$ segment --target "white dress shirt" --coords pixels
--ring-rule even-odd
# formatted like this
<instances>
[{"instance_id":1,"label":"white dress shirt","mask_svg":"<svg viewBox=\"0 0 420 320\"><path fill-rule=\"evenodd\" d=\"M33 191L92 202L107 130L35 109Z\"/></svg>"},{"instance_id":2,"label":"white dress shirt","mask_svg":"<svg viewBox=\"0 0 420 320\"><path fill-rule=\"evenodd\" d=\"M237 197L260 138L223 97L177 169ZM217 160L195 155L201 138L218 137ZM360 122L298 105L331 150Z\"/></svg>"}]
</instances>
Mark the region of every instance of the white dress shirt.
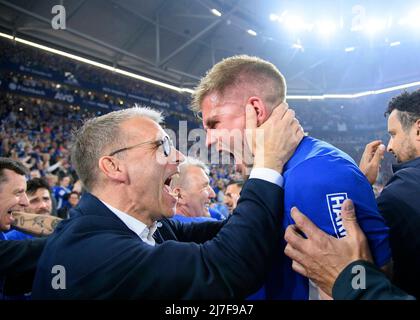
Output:
<instances>
[{"instance_id":1,"label":"white dress shirt","mask_svg":"<svg viewBox=\"0 0 420 320\"><path fill-rule=\"evenodd\" d=\"M249 179L255 178L259 179L276 184L280 187L283 187L284 181L282 175L276 171L272 169L266 168L253 168L251 171Z\"/></svg>"},{"instance_id":2,"label":"white dress shirt","mask_svg":"<svg viewBox=\"0 0 420 320\"><path fill-rule=\"evenodd\" d=\"M150 228L139 220L124 212L109 205L101 200L101 202L119 218L127 227L139 236L142 241L152 246L155 246L155 241L153 235L157 228L157 224L155 221Z\"/></svg>"}]
</instances>

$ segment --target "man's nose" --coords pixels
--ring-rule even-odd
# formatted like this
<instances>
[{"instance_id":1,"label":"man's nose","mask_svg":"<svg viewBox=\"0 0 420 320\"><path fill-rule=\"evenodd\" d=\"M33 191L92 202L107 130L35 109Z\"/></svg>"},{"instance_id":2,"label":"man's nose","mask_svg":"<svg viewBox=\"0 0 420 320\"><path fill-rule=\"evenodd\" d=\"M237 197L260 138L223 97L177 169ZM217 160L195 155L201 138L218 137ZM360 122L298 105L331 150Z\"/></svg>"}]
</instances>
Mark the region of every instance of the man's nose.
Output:
<instances>
[{"instance_id":1,"label":"man's nose","mask_svg":"<svg viewBox=\"0 0 420 320\"><path fill-rule=\"evenodd\" d=\"M178 150L173 147L172 151L170 155L170 162L174 164L179 164L185 161L185 156Z\"/></svg>"},{"instance_id":2,"label":"man's nose","mask_svg":"<svg viewBox=\"0 0 420 320\"><path fill-rule=\"evenodd\" d=\"M387 146L387 152L393 152L392 143L392 139L390 139Z\"/></svg>"},{"instance_id":3,"label":"man's nose","mask_svg":"<svg viewBox=\"0 0 420 320\"><path fill-rule=\"evenodd\" d=\"M23 193L19 200L19 205L20 205L24 207L28 207L29 205L29 201L27 196L25 192L24 195Z\"/></svg>"},{"instance_id":4,"label":"man's nose","mask_svg":"<svg viewBox=\"0 0 420 320\"><path fill-rule=\"evenodd\" d=\"M45 201L41 201L40 208L45 209L47 208L47 202Z\"/></svg>"},{"instance_id":5,"label":"man's nose","mask_svg":"<svg viewBox=\"0 0 420 320\"><path fill-rule=\"evenodd\" d=\"M217 136L213 130L211 129L209 130L207 130L206 137L206 146L209 147L214 144L218 141Z\"/></svg>"},{"instance_id":6,"label":"man's nose","mask_svg":"<svg viewBox=\"0 0 420 320\"><path fill-rule=\"evenodd\" d=\"M212 187L211 186L207 187L209 188L209 199L217 198L216 197L216 195Z\"/></svg>"}]
</instances>

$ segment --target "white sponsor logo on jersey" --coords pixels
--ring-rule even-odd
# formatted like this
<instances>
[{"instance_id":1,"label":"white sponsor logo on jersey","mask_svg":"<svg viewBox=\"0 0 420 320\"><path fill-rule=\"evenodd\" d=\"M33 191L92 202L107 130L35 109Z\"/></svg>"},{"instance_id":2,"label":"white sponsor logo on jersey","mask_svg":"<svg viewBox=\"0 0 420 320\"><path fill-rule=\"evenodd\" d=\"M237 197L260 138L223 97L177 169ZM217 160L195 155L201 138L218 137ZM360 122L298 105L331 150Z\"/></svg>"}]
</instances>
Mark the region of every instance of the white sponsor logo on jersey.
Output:
<instances>
[{"instance_id":1,"label":"white sponsor logo on jersey","mask_svg":"<svg viewBox=\"0 0 420 320\"><path fill-rule=\"evenodd\" d=\"M336 193L332 194L328 194L326 195L327 203L329 211L332 224L334 228L335 233L338 238L342 238L346 235L346 231L342 223L341 212L342 203L347 199L348 199L347 193Z\"/></svg>"}]
</instances>

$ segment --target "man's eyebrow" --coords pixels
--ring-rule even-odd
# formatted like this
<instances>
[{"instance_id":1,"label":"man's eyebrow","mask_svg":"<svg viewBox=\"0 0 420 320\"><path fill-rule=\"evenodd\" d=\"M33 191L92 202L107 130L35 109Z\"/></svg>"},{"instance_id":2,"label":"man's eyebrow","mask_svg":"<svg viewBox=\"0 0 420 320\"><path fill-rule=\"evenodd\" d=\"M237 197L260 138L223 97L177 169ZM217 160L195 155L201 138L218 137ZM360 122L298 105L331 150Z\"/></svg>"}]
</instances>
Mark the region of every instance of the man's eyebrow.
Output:
<instances>
[{"instance_id":1,"label":"man's eyebrow","mask_svg":"<svg viewBox=\"0 0 420 320\"><path fill-rule=\"evenodd\" d=\"M206 121L206 127L210 129L213 129L216 124L218 121L215 116L214 117L208 118Z\"/></svg>"}]
</instances>

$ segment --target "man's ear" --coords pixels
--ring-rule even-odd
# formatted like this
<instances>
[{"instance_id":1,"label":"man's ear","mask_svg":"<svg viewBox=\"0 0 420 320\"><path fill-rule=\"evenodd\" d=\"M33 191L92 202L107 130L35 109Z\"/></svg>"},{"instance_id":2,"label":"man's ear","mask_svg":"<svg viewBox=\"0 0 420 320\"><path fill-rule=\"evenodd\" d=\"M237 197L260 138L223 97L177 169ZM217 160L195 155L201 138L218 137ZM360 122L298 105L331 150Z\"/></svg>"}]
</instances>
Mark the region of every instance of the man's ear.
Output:
<instances>
[{"instance_id":1,"label":"man's ear","mask_svg":"<svg viewBox=\"0 0 420 320\"><path fill-rule=\"evenodd\" d=\"M173 190L173 194L174 192L177 196L178 200L178 204L183 205L186 203L186 200L184 196L181 188L179 187L175 187Z\"/></svg>"},{"instance_id":2,"label":"man's ear","mask_svg":"<svg viewBox=\"0 0 420 320\"><path fill-rule=\"evenodd\" d=\"M104 175L108 178L117 182L123 183L128 180L127 179L127 173L124 166L121 165L120 161L116 158L114 157L104 156L99 159L98 164L100 169Z\"/></svg>"},{"instance_id":3,"label":"man's ear","mask_svg":"<svg viewBox=\"0 0 420 320\"><path fill-rule=\"evenodd\" d=\"M415 136L416 141L420 141L420 119L417 119L414 125L414 131L415 129L416 138Z\"/></svg>"},{"instance_id":4,"label":"man's ear","mask_svg":"<svg viewBox=\"0 0 420 320\"><path fill-rule=\"evenodd\" d=\"M257 126L259 126L265 122L268 118L269 117L271 112L270 111L266 104L264 103L260 97L254 96L252 96L248 98L247 103L253 106L256 112L257 116Z\"/></svg>"}]
</instances>

